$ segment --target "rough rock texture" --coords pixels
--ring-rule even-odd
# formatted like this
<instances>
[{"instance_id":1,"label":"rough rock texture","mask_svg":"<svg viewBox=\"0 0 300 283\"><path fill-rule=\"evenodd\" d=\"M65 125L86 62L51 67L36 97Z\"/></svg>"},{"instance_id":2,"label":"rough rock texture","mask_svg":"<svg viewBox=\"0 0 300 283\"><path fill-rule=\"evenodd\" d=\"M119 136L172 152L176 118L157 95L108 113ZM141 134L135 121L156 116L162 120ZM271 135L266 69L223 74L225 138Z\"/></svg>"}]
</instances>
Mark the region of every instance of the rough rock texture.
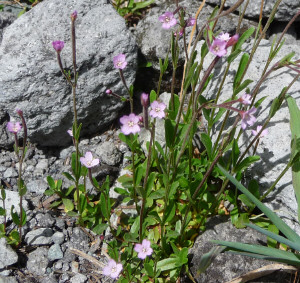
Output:
<instances>
[{"instance_id":1,"label":"rough rock texture","mask_svg":"<svg viewBox=\"0 0 300 283\"><path fill-rule=\"evenodd\" d=\"M5 238L1 238L0 241L0 269L2 269L7 266L11 265L17 262L18 260L18 256L16 252L14 251L10 245L8 245Z\"/></svg>"},{"instance_id":2,"label":"rough rock texture","mask_svg":"<svg viewBox=\"0 0 300 283\"><path fill-rule=\"evenodd\" d=\"M159 69L158 58L164 59L166 57L170 44L171 34L170 30L166 30L162 29L162 24L157 18L165 11L171 11L175 10L175 6L174 1L162 1L157 3L156 1L157 7L153 7L149 13L138 23L135 34L137 39L137 43L142 53L146 58L146 59L152 63L154 68ZM220 19L216 27L216 30L234 33L238 22L238 16L231 14ZM193 16L195 15L199 7L199 1L195 0L186 0L180 2L180 5L186 8L187 13ZM205 23L211 14L213 9L210 5L205 5L198 18L197 24L201 28ZM244 31L251 26L256 26L257 24L252 21L244 20L240 31ZM181 37L180 42L180 47L183 51L183 40ZM182 51L179 59L184 60L183 53ZM191 27L186 29L189 35ZM186 40L190 40L188 36Z\"/></svg>"},{"instance_id":3,"label":"rough rock texture","mask_svg":"<svg viewBox=\"0 0 300 283\"><path fill-rule=\"evenodd\" d=\"M28 260L27 265L28 271L34 274L35 275L41 276L45 274L49 261L47 257L48 253L48 249L44 247L38 247L37 249L28 255Z\"/></svg>"},{"instance_id":4,"label":"rough rock texture","mask_svg":"<svg viewBox=\"0 0 300 283\"><path fill-rule=\"evenodd\" d=\"M282 171L289 160L290 154L290 146L291 138L289 122L290 118L288 107L285 101L280 109L272 119L267 128L269 133L266 137L262 138L256 153L262 159L249 169L248 178L254 178L259 182L261 191L266 191L273 183ZM267 96L256 113L257 121L253 127L249 127L242 135L241 144L244 148L249 144L249 140L252 136L251 130L256 129L257 125L263 124L268 115L272 101L280 94L281 90L291 82L296 76L295 72L287 68L283 68L276 71L271 74L262 85L257 96L256 101L262 97ZM280 210L279 213L288 224L300 234L300 227L297 220L297 204L293 188L291 172L289 170L279 182L274 190L264 202L274 210ZM260 78L269 54L270 44L268 40L263 40L257 50L252 62L244 79L250 79L254 81L249 87L251 91ZM214 98L223 76L226 65L223 57L214 70L215 76L206 90L204 95L208 98ZM239 56L231 65L230 72L226 79L222 90L220 102L224 101L232 96L232 84L241 56ZM284 45L278 54L271 66L293 50L296 54L294 60L299 59L300 49L299 45ZM288 94L295 98L300 107L299 93L300 89L300 79L289 89ZM214 56L208 53L204 69L207 68ZM252 45L252 42L243 44L247 53ZM239 95L243 95L242 91ZM234 120L230 120L232 124Z\"/></svg>"},{"instance_id":5,"label":"rough rock texture","mask_svg":"<svg viewBox=\"0 0 300 283\"><path fill-rule=\"evenodd\" d=\"M1 12L0 15L0 43L2 39L2 36L4 28L5 28L11 24L16 18L17 17L13 14L8 12Z\"/></svg>"},{"instance_id":6,"label":"rough rock texture","mask_svg":"<svg viewBox=\"0 0 300 283\"><path fill-rule=\"evenodd\" d=\"M300 7L300 3L299 0L282 0L282 1L279 6L278 10L275 16L275 20L282 21L286 22L290 20L295 14ZM246 17L250 18L254 18L258 19L259 17L261 4L261 0L250 0L245 15ZM264 2L263 15L266 19L270 14L276 2L276 0L265 0ZM230 7L236 3L238 1L234 0L228 0L225 4L226 8ZM207 0L206 2L211 4L218 5L219 5L220 0Z\"/></svg>"},{"instance_id":7,"label":"rough rock texture","mask_svg":"<svg viewBox=\"0 0 300 283\"><path fill-rule=\"evenodd\" d=\"M72 1L46 0L36 6L31 10L18 19L5 30L0 48L0 109L1 117L7 118L7 114L15 116L15 107L22 109L28 124L30 141L46 146L60 146L72 143L66 131L72 126L72 110L71 89L62 76L56 60L56 53L51 45L53 40L65 40L65 46L61 54L63 64L67 69L72 67L71 45L70 38L70 14L75 9L79 12L76 22L77 44L77 64L79 75L77 94L77 105L79 122L83 122L82 135L95 133L100 131L117 117L118 111L124 105L120 101L105 94L105 89L110 88L121 95L126 93L119 77L118 71L114 69L112 58L119 53L125 53L128 63L124 73L128 86L134 82L136 69L136 48L134 39L126 28L124 21L107 1L89 0ZM0 145L8 143L3 140Z\"/></svg>"},{"instance_id":8,"label":"rough rock texture","mask_svg":"<svg viewBox=\"0 0 300 283\"><path fill-rule=\"evenodd\" d=\"M259 245L264 245L266 242L266 237L260 234L254 230L249 228L245 229L237 229L229 222L225 222L227 218L220 217L216 217L209 220L207 224L207 230L196 239L194 246L189 252L190 258L190 270L198 283L223 283L248 272L272 263L271 262L238 255L234 255L229 253L224 253L217 256L209 267L206 272L197 276L197 272L199 265L201 256L205 253L209 252L213 246L217 246L209 241L214 240L220 240L236 242L240 242ZM265 281L268 282L286 282L284 281ZM187 278L182 282L190 282ZM253 282L265 282L258 280Z\"/></svg>"}]
</instances>

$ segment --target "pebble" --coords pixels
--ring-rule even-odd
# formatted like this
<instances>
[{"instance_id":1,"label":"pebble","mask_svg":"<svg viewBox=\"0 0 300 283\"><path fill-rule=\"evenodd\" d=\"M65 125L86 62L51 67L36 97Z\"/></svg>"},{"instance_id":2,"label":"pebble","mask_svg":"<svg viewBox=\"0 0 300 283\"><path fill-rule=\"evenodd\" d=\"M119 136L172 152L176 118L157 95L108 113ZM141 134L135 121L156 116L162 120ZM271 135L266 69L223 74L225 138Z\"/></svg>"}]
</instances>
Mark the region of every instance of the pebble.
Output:
<instances>
[{"instance_id":1,"label":"pebble","mask_svg":"<svg viewBox=\"0 0 300 283\"><path fill-rule=\"evenodd\" d=\"M52 237L53 233L53 230L49 228L38 228L38 229L28 232L25 237L25 240L28 245L36 246L47 245L51 244L53 241Z\"/></svg>"},{"instance_id":2,"label":"pebble","mask_svg":"<svg viewBox=\"0 0 300 283\"><path fill-rule=\"evenodd\" d=\"M59 245L63 243L65 238L65 237L64 233L60 232L56 232L52 235L52 239L54 243Z\"/></svg>"},{"instance_id":3,"label":"pebble","mask_svg":"<svg viewBox=\"0 0 300 283\"><path fill-rule=\"evenodd\" d=\"M59 244L55 244L51 246L48 251L48 258L50 261L59 260L57 259L62 259L63 257L63 253L61 249Z\"/></svg>"},{"instance_id":4,"label":"pebble","mask_svg":"<svg viewBox=\"0 0 300 283\"><path fill-rule=\"evenodd\" d=\"M5 238L1 238L0 241L0 269L2 269L15 263L18 261L18 257L17 253L13 250L11 246L7 244L7 242Z\"/></svg>"},{"instance_id":5,"label":"pebble","mask_svg":"<svg viewBox=\"0 0 300 283\"><path fill-rule=\"evenodd\" d=\"M49 263L48 256L48 248L44 247L38 247L36 250L30 253L29 253L28 257L27 266L28 271L34 274L39 276L43 276L46 272Z\"/></svg>"}]
</instances>

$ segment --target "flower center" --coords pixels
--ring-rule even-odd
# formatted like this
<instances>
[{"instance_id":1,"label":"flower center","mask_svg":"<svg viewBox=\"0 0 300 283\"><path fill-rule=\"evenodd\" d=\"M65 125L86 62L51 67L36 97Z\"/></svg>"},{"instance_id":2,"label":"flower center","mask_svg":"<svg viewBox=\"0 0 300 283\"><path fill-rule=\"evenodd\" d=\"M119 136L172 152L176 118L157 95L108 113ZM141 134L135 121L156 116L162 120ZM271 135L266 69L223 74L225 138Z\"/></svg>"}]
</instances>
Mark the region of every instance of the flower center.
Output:
<instances>
[{"instance_id":1,"label":"flower center","mask_svg":"<svg viewBox=\"0 0 300 283\"><path fill-rule=\"evenodd\" d=\"M133 121L129 121L128 124L129 127L133 127L134 126L134 122Z\"/></svg>"},{"instance_id":2,"label":"flower center","mask_svg":"<svg viewBox=\"0 0 300 283\"><path fill-rule=\"evenodd\" d=\"M143 247L142 252L145 253L147 252L147 249Z\"/></svg>"},{"instance_id":3,"label":"flower center","mask_svg":"<svg viewBox=\"0 0 300 283\"><path fill-rule=\"evenodd\" d=\"M162 110L158 107L156 107L155 110L155 112L160 112Z\"/></svg>"},{"instance_id":4,"label":"flower center","mask_svg":"<svg viewBox=\"0 0 300 283\"><path fill-rule=\"evenodd\" d=\"M165 22L168 22L166 23L170 22L170 18L166 16L165 18Z\"/></svg>"},{"instance_id":5,"label":"flower center","mask_svg":"<svg viewBox=\"0 0 300 283\"><path fill-rule=\"evenodd\" d=\"M220 49L220 48L217 44L214 48L214 49L217 53Z\"/></svg>"},{"instance_id":6,"label":"flower center","mask_svg":"<svg viewBox=\"0 0 300 283\"><path fill-rule=\"evenodd\" d=\"M112 273L115 273L116 271L116 267L112 267L111 270Z\"/></svg>"},{"instance_id":7,"label":"flower center","mask_svg":"<svg viewBox=\"0 0 300 283\"><path fill-rule=\"evenodd\" d=\"M122 61L118 61L117 63L117 67L118 65L119 67L122 66L123 61L122 63Z\"/></svg>"}]
</instances>

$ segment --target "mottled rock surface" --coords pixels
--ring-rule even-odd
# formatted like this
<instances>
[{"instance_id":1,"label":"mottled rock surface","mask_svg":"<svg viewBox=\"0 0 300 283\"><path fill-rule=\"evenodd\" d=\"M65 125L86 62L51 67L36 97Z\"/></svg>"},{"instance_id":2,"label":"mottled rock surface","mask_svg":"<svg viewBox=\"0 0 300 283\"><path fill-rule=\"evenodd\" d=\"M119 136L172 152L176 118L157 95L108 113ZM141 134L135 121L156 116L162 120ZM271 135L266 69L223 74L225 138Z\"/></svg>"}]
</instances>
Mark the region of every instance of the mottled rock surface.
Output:
<instances>
[{"instance_id":1,"label":"mottled rock surface","mask_svg":"<svg viewBox=\"0 0 300 283\"><path fill-rule=\"evenodd\" d=\"M6 119L8 114L15 118L15 107L22 109L28 124L29 136L30 141L45 146L61 146L70 144L71 140L66 131L71 128L73 118L72 109L71 88L61 74L56 58L56 53L52 46L52 40L65 40L65 46L61 53L62 62L66 69L72 68L72 62L70 32L70 15L75 8L79 13L76 21L77 47L77 68L79 75L77 94L77 105L79 122L83 123L82 135L97 133L115 119L124 104L116 99L104 93L107 88L112 88L115 92L125 95L125 90L112 61L113 57L121 53L125 53L128 64L123 74L129 86L134 82L136 71L136 60L137 52L134 39L126 27L124 19L119 15L107 1L89 0L72 1L49 0L41 2L5 29L0 47L0 111ZM8 141L2 140L0 144L8 145ZM7 124L3 123L2 128Z\"/></svg>"}]
</instances>

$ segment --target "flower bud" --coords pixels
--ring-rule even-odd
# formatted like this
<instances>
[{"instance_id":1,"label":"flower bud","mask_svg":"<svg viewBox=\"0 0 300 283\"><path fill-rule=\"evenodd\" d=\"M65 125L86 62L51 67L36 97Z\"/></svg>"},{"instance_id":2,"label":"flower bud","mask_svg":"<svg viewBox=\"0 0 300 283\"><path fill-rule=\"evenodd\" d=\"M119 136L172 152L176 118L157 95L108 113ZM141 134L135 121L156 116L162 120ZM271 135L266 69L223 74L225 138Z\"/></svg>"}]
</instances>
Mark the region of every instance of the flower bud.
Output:
<instances>
[{"instance_id":1,"label":"flower bud","mask_svg":"<svg viewBox=\"0 0 300 283\"><path fill-rule=\"evenodd\" d=\"M54 49L58 52L60 52L64 47L64 42L62 41L53 41L52 44Z\"/></svg>"},{"instance_id":2,"label":"flower bud","mask_svg":"<svg viewBox=\"0 0 300 283\"><path fill-rule=\"evenodd\" d=\"M142 93L141 98L141 105L146 108L148 107L149 101L149 95L145 93Z\"/></svg>"},{"instance_id":3,"label":"flower bud","mask_svg":"<svg viewBox=\"0 0 300 283\"><path fill-rule=\"evenodd\" d=\"M74 21L76 20L77 16L77 11L75 10L71 15L71 20Z\"/></svg>"},{"instance_id":4,"label":"flower bud","mask_svg":"<svg viewBox=\"0 0 300 283\"><path fill-rule=\"evenodd\" d=\"M227 43L226 48L227 48L236 44L239 38L239 34L236 34L230 38Z\"/></svg>"},{"instance_id":5,"label":"flower bud","mask_svg":"<svg viewBox=\"0 0 300 283\"><path fill-rule=\"evenodd\" d=\"M104 92L107 94L112 94L112 90L110 89L108 89Z\"/></svg>"}]
</instances>

